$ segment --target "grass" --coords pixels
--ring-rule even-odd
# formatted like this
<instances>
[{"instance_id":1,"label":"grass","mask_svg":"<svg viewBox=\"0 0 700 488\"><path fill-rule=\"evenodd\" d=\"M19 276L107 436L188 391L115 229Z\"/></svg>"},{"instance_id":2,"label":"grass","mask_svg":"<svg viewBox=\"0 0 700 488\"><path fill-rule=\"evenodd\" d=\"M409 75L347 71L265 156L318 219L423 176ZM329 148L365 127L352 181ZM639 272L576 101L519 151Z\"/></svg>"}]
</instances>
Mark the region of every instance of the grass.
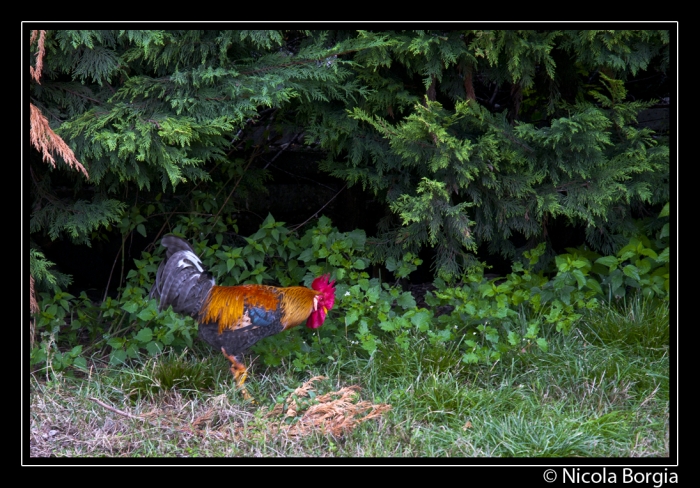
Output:
<instances>
[{"instance_id":1,"label":"grass","mask_svg":"<svg viewBox=\"0 0 700 488\"><path fill-rule=\"evenodd\" d=\"M246 386L257 402L247 402L235 390L225 359L205 349L179 354L166 354L121 368L97 367L81 378L54 374L33 375L30 381L30 427L29 448L31 457L125 456L132 457L562 457L669 457L669 307L635 299L628 304L597 311L581 320L571 335L551 334L548 353L534 349L496 364L476 366L462 363L459 350L430 345L424 337L415 336L408 351L384 343L372 358L355 355L354 350L306 375L295 373L288 363L273 369L254 366ZM313 426L301 434L289 427L304 422L304 414L323 404L322 397L353 385L362 388L352 394L356 405L388 405L392 408L364 421L359 420L341 434ZM307 384L307 390L298 388L315 375L326 377ZM297 407L288 417L283 414L291 406Z\"/></svg>"}]
</instances>

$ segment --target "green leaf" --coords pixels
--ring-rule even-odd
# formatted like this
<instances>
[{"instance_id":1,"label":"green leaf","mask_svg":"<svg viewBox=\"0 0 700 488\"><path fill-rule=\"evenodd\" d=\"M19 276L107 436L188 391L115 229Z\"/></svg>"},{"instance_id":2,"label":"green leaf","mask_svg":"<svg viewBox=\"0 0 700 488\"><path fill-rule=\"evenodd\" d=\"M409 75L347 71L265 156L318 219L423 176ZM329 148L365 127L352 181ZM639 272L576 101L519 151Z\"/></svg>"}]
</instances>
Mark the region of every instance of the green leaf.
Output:
<instances>
[{"instance_id":1,"label":"green leaf","mask_svg":"<svg viewBox=\"0 0 700 488\"><path fill-rule=\"evenodd\" d=\"M359 314L357 310L351 310L345 313L345 323L346 325L350 325L357 321L359 317Z\"/></svg>"},{"instance_id":2,"label":"green leaf","mask_svg":"<svg viewBox=\"0 0 700 488\"><path fill-rule=\"evenodd\" d=\"M364 260L360 259L358 259L353 263L353 267L356 269L364 269L366 268L366 264Z\"/></svg>"},{"instance_id":3,"label":"green leaf","mask_svg":"<svg viewBox=\"0 0 700 488\"><path fill-rule=\"evenodd\" d=\"M520 340L518 334L512 331L509 331L507 335L507 339L508 343L512 346L516 346L519 344Z\"/></svg>"},{"instance_id":4,"label":"green leaf","mask_svg":"<svg viewBox=\"0 0 700 488\"><path fill-rule=\"evenodd\" d=\"M655 259L657 258L657 254L652 249L646 248L642 248L644 249L639 250L639 254L642 255L650 257L653 259Z\"/></svg>"},{"instance_id":5,"label":"green leaf","mask_svg":"<svg viewBox=\"0 0 700 488\"><path fill-rule=\"evenodd\" d=\"M587 280L586 276L582 273L580 269L576 269L572 271L572 275L575 277L579 289L583 288L585 285Z\"/></svg>"},{"instance_id":6,"label":"green leaf","mask_svg":"<svg viewBox=\"0 0 700 488\"><path fill-rule=\"evenodd\" d=\"M152 340L153 336L153 332L151 328L146 327L146 328L141 329L135 337L135 339L142 343L146 343Z\"/></svg>"},{"instance_id":7,"label":"green leaf","mask_svg":"<svg viewBox=\"0 0 700 488\"><path fill-rule=\"evenodd\" d=\"M86 370L87 368L87 362L85 358L83 357L76 357L73 362L73 366L77 368L82 370Z\"/></svg>"},{"instance_id":8,"label":"green leaf","mask_svg":"<svg viewBox=\"0 0 700 488\"><path fill-rule=\"evenodd\" d=\"M614 256L607 256L597 259L595 262L603 265L609 267L609 270L612 271L617 267L619 263L618 259Z\"/></svg>"},{"instance_id":9,"label":"green leaf","mask_svg":"<svg viewBox=\"0 0 700 488\"><path fill-rule=\"evenodd\" d=\"M622 274L618 271L617 273L610 275L611 285L613 292L621 288L623 282L623 278Z\"/></svg>"},{"instance_id":10,"label":"green leaf","mask_svg":"<svg viewBox=\"0 0 700 488\"><path fill-rule=\"evenodd\" d=\"M589 277L586 281L586 286L597 293L597 294L602 295L603 293L602 289L600 285L597 280L594 279Z\"/></svg>"},{"instance_id":11,"label":"green leaf","mask_svg":"<svg viewBox=\"0 0 700 488\"><path fill-rule=\"evenodd\" d=\"M555 263L557 268L559 272L563 272L569 270L570 266L569 261L565 256L561 255L557 255L556 257L555 255Z\"/></svg>"},{"instance_id":12,"label":"green leaf","mask_svg":"<svg viewBox=\"0 0 700 488\"><path fill-rule=\"evenodd\" d=\"M658 258L655 252L653 258L645 258L636 262L638 268L638 272L641 277L649 273L655 265L655 261L654 260Z\"/></svg>"},{"instance_id":13,"label":"green leaf","mask_svg":"<svg viewBox=\"0 0 700 488\"><path fill-rule=\"evenodd\" d=\"M314 257L313 255L314 253L313 249L309 248L302 251L303 252L299 255L299 259L304 262L308 262L312 260Z\"/></svg>"},{"instance_id":14,"label":"green leaf","mask_svg":"<svg viewBox=\"0 0 700 488\"><path fill-rule=\"evenodd\" d=\"M115 366L119 366L124 364L127 358L126 351L121 349L113 349L110 355L110 365Z\"/></svg>"},{"instance_id":15,"label":"green leaf","mask_svg":"<svg viewBox=\"0 0 700 488\"><path fill-rule=\"evenodd\" d=\"M107 344L108 345L114 349L120 349L122 348L125 341L125 339L118 337L112 337L108 339Z\"/></svg>"},{"instance_id":16,"label":"green leaf","mask_svg":"<svg viewBox=\"0 0 700 488\"><path fill-rule=\"evenodd\" d=\"M352 239L355 250L362 251L364 248L366 240L366 236L365 231L360 229L357 229L352 231L347 234L350 239Z\"/></svg>"},{"instance_id":17,"label":"green leaf","mask_svg":"<svg viewBox=\"0 0 700 488\"><path fill-rule=\"evenodd\" d=\"M410 292L404 292L397 298L397 304L404 309L415 308L417 303Z\"/></svg>"},{"instance_id":18,"label":"green leaf","mask_svg":"<svg viewBox=\"0 0 700 488\"><path fill-rule=\"evenodd\" d=\"M539 324L536 322L532 322L528 324L527 331L525 337L525 338L530 339L534 339L536 338L539 331Z\"/></svg>"},{"instance_id":19,"label":"green leaf","mask_svg":"<svg viewBox=\"0 0 700 488\"><path fill-rule=\"evenodd\" d=\"M632 265L627 265L622 268L623 273L627 276L633 278L638 281L640 280L639 272L637 267Z\"/></svg>"},{"instance_id":20,"label":"green leaf","mask_svg":"<svg viewBox=\"0 0 700 488\"><path fill-rule=\"evenodd\" d=\"M139 355L139 347L136 343L132 343L127 346L126 351L127 357L134 359L138 357Z\"/></svg>"},{"instance_id":21,"label":"green leaf","mask_svg":"<svg viewBox=\"0 0 700 488\"><path fill-rule=\"evenodd\" d=\"M419 330L424 331L430 326L432 314L424 310L420 310L411 316L410 319L411 323L419 329Z\"/></svg>"},{"instance_id":22,"label":"green leaf","mask_svg":"<svg viewBox=\"0 0 700 488\"><path fill-rule=\"evenodd\" d=\"M378 346L377 345L378 341L375 336L371 335L365 337L361 342L361 347L367 351L371 356L375 352Z\"/></svg>"},{"instance_id":23,"label":"green leaf","mask_svg":"<svg viewBox=\"0 0 700 488\"><path fill-rule=\"evenodd\" d=\"M146 348L150 355L154 356L161 353L163 350L163 346L160 342L156 341L153 341L146 344Z\"/></svg>"},{"instance_id":24,"label":"green leaf","mask_svg":"<svg viewBox=\"0 0 700 488\"><path fill-rule=\"evenodd\" d=\"M275 221L272 215L268 213L267 217L266 218L261 225L261 228L273 228L275 223Z\"/></svg>"},{"instance_id":25,"label":"green leaf","mask_svg":"<svg viewBox=\"0 0 700 488\"><path fill-rule=\"evenodd\" d=\"M478 363L479 359L479 358L475 353L471 352L467 353L465 353L462 358L462 361L468 364L473 364Z\"/></svg>"},{"instance_id":26,"label":"green leaf","mask_svg":"<svg viewBox=\"0 0 700 488\"><path fill-rule=\"evenodd\" d=\"M499 336L498 332L494 329L490 327L487 327L485 336L488 341L494 344L498 343L499 341Z\"/></svg>"},{"instance_id":27,"label":"green leaf","mask_svg":"<svg viewBox=\"0 0 700 488\"><path fill-rule=\"evenodd\" d=\"M393 321L384 321L379 324L380 328L385 331L390 332L398 329L399 328L398 324Z\"/></svg>"},{"instance_id":28,"label":"green leaf","mask_svg":"<svg viewBox=\"0 0 700 488\"><path fill-rule=\"evenodd\" d=\"M148 308L141 310L137 315L138 318L142 321L147 322L151 320L152 320L158 316L158 311L153 307L148 307Z\"/></svg>"}]
</instances>

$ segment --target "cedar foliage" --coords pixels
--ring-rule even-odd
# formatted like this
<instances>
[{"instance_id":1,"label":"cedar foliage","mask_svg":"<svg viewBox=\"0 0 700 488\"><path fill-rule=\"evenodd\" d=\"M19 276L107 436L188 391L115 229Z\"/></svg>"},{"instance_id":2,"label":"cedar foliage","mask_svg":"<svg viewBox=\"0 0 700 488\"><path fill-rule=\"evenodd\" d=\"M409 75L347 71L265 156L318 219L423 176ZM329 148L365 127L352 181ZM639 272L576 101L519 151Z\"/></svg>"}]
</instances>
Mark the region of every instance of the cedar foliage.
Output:
<instances>
[{"instance_id":1,"label":"cedar foliage","mask_svg":"<svg viewBox=\"0 0 700 488\"><path fill-rule=\"evenodd\" d=\"M651 206L658 207L669 199L669 146L650 129L637 126L637 114L657 102L648 93L630 97L625 86L637 75L663 80L668 62L669 31L447 31L395 32L391 48L364 51L356 57L358 74L373 91L373 96L347 111L347 116L324 117L311 130L329 152L323 168L382 196L393 212L380 226L375 257L381 260L429 245L435 248L437 274L446 279L458 278L473 262L471 252L485 244L489 251L511 258L547 237L548 222L558 219L585 228L588 245L602 253L614 253L635 230L631 222Z\"/></svg>"},{"instance_id":2,"label":"cedar foliage","mask_svg":"<svg viewBox=\"0 0 700 488\"><path fill-rule=\"evenodd\" d=\"M43 57L30 56L31 70L42 72L41 82L30 83L30 102L45 114L51 128L69 144L90 175L89 182L61 165L51 168L31 153L31 236L40 241L68 238L88 245L105 227L156 235L172 210L195 212L188 197L204 191L208 213L230 212L263 189L267 174L259 156L279 149L274 139L298 140L325 153L321 168L372 193L390 211L371 240L371 258L377 263L431 246L436 250L435 269L445 279L458 279L474 261L473 254L480 245L511 258L548 237L548 226L557 219L585 228L589 246L605 254L613 253L635 229L633 219L669 200L669 151L665 137L637 124L637 116L664 95L671 37L669 30L581 31L568 30L296 31L267 30L56 30L41 37ZM32 54L39 50L39 37L31 37ZM60 152L56 161L68 162Z\"/></svg>"}]
</instances>

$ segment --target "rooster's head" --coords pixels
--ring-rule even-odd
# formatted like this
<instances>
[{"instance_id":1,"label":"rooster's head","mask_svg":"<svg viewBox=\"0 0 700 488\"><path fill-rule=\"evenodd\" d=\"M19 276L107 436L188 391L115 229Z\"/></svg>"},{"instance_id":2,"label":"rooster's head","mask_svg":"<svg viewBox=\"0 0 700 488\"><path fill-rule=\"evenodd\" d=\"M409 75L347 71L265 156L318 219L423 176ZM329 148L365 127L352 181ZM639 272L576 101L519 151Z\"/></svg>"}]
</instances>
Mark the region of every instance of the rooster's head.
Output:
<instances>
[{"instance_id":1,"label":"rooster's head","mask_svg":"<svg viewBox=\"0 0 700 488\"><path fill-rule=\"evenodd\" d=\"M316 291L320 292L314 299L314 309L307 321L307 327L313 329L320 327L323 323L329 310L333 308L335 297L335 281L330 281L330 275L327 274L316 278L312 283L311 288Z\"/></svg>"}]
</instances>

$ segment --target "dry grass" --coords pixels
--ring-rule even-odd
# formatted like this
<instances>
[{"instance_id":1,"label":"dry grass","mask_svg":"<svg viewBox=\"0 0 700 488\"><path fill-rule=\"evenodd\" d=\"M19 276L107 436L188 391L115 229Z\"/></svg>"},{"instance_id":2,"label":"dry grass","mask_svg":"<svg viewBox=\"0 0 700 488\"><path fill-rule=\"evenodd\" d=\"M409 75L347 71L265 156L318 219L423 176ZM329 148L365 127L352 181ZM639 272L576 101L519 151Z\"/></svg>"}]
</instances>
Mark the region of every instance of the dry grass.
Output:
<instances>
[{"instance_id":1,"label":"dry grass","mask_svg":"<svg viewBox=\"0 0 700 488\"><path fill-rule=\"evenodd\" d=\"M307 436L343 436L362 423L380 416L391 408L385 404L375 405L368 401L359 399L360 388L355 385L316 397L312 403L303 403L315 391L314 383L326 378L318 376L307 381L288 396L286 411L280 403L271 409L246 402L237 405L241 398L234 392L196 399L189 398L175 390L127 406L108 401L102 385L95 384L76 387L65 382L48 386L34 381L30 399L30 428L29 445L30 457L208 456L309 455L303 444L295 439Z\"/></svg>"},{"instance_id":2,"label":"dry grass","mask_svg":"<svg viewBox=\"0 0 700 488\"><path fill-rule=\"evenodd\" d=\"M387 404L373 404L368 401L358 401L361 388L355 385L316 397L316 403L307 407L301 406L298 401L301 398L310 398L310 392L315 391L314 383L328 378L322 376L315 376L291 393L285 402L288 406L285 413L284 404L275 404L275 408L265 417L273 419L281 418L281 420L270 424L273 431L277 432L281 431L291 436L308 435L315 431L319 431L323 434L329 433L336 436L347 434L361 423L380 416L392 408ZM293 423L284 423L290 419Z\"/></svg>"},{"instance_id":3,"label":"dry grass","mask_svg":"<svg viewBox=\"0 0 700 488\"><path fill-rule=\"evenodd\" d=\"M38 392L31 396L30 411L30 457L77 456L112 456L171 455L179 450L186 454L187 448L204 440L203 450L218 451L217 441L230 440L243 425L252 418L251 414L239 406L231 405L224 395L197 401L189 400L178 392L160 396L157 401L140 403L130 407L118 408L94 397L72 392L67 388L61 393L42 394Z\"/></svg>"}]
</instances>

